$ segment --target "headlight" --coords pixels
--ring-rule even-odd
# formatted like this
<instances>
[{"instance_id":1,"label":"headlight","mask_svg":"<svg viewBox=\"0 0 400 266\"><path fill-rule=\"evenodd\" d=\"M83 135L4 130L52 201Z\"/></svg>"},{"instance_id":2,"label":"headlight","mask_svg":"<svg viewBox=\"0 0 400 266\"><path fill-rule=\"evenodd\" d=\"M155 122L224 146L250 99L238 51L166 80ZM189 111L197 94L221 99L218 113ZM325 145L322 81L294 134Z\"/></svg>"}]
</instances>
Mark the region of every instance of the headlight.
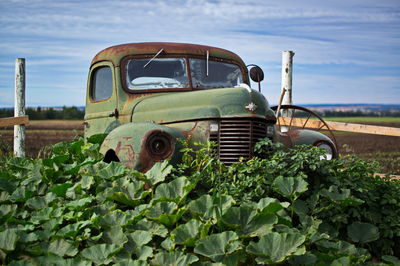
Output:
<instances>
[{"instance_id":1,"label":"headlight","mask_svg":"<svg viewBox=\"0 0 400 266\"><path fill-rule=\"evenodd\" d=\"M172 137L167 133L161 131L155 130L151 132L146 141L146 147L149 154L156 160L163 160L169 157L170 157L173 152L174 149Z\"/></svg>"}]
</instances>

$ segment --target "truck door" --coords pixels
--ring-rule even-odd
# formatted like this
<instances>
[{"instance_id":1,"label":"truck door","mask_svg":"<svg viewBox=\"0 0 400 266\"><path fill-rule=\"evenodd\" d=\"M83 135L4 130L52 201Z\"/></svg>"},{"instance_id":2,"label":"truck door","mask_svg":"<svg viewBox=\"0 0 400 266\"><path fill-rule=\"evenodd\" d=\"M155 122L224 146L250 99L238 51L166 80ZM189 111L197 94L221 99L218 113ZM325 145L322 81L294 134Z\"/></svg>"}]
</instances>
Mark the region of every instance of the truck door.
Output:
<instances>
[{"instance_id":1,"label":"truck door","mask_svg":"<svg viewBox=\"0 0 400 266\"><path fill-rule=\"evenodd\" d=\"M92 66L89 73L89 77L87 87L86 107L85 114L85 136L89 136L100 133L108 133L119 125L118 115L117 87L115 81L115 70L113 64L110 62L105 61L96 64Z\"/></svg>"}]
</instances>

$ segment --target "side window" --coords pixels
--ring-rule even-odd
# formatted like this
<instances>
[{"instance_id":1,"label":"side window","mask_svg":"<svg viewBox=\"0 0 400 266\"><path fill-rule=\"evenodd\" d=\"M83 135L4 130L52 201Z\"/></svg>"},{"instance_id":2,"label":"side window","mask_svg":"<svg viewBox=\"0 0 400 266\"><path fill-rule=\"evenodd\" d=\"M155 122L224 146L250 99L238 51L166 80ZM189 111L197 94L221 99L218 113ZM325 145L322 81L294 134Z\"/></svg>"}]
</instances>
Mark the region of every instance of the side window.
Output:
<instances>
[{"instance_id":1,"label":"side window","mask_svg":"<svg viewBox=\"0 0 400 266\"><path fill-rule=\"evenodd\" d=\"M101 100L108 99L112 94L113 85L111 68L108 66L103 66L96 69L92 72L91 89L91 99L95 101L99 101Z\"/></svg>"}]
</instances>

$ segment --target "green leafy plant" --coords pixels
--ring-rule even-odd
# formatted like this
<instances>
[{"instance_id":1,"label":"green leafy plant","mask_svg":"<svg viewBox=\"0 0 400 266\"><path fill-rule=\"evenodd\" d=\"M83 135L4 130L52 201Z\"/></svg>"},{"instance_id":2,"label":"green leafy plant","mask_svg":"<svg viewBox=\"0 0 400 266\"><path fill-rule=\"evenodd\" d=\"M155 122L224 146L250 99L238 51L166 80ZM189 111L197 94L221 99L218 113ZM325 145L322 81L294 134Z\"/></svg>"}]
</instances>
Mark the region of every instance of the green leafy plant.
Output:
<instances>
[{"instance_id":1,"label":"green leafy plant","mask_svg":"<svg viewBox=\"0 0 400 266\"><path fill-rule=\"evenodd\" d=\"M352 157L329 161L320 160L321 150L303 146L288 151L265 139L256 145L260 157L226 167L213 156L213 144L184 148L183 163L174 167L165 161L158 163L145 174L129 169L118 163L105 164L98 150L104 136L92 136L86 143L82 138L69 143L60 143L52 147L48 158L32 159L0 157L0 262L9 265L109 265L198 265L209 264L230 265L259 263L264 264L322 265L329 264L368 264L372 259L395 266L399 260L400 226L399 222L400 210L399 182L375 178L373 165Z\"/></svg>"}]
</instances>

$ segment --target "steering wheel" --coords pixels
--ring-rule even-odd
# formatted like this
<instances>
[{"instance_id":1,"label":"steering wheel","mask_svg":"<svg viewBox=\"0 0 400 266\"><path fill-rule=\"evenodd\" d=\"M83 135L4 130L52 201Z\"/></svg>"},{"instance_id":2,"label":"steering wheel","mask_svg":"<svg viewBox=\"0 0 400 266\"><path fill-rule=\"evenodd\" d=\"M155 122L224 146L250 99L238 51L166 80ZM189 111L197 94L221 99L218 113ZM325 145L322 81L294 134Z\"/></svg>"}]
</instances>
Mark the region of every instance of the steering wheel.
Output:
<instances>
[{"instance_id":1,"label":"steering wheel","mask_svg":"<svg viewBox=\"0 0 400 266\"><path fill-rule=\"evenodd\" d=\"M295 129L293 128L297 128L305 129L310 122L311 121L319 121L319 128L312 128L312 129L321 133L325 135L330 138L337 148L336 139L332 131L329 126L324 120L323 118L313 111L306 108L294 105L281 105L280 109L280 113L279 117L282 117L282 113L286 119L289 120L289 124L281 125L279 118L277 122L279 131L282 132L282 127L286 127L286 132ZM274 106L270 108L276 112L279 106ZM296 121L294 120L296 117Z\"/></svg>"}]
</instances>

